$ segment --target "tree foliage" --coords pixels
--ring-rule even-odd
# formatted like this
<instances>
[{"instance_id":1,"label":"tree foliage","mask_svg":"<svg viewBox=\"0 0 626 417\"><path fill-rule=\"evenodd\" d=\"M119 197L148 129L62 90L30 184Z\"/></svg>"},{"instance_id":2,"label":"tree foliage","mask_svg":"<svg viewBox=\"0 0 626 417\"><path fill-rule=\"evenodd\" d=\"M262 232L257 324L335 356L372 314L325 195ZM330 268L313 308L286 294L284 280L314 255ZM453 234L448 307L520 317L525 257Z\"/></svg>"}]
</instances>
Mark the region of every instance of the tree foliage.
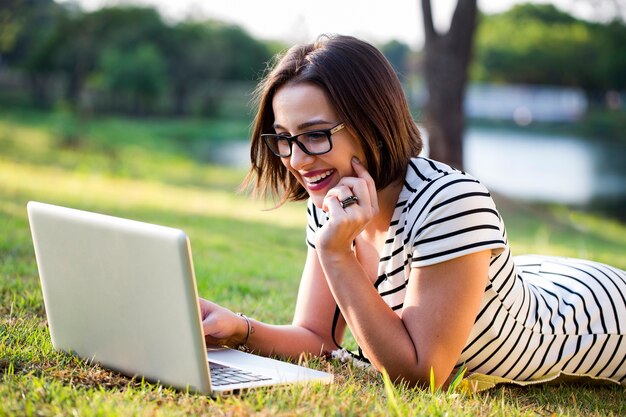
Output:
<instances>
[{"instance_id":1,"label":"tree foliage","mask_svg":"<svg viewBox=\"0 0 626 417\"><path fill-rule=\"evenodd\" d=\"M626 56L623 52L623 47L626 43L626 25L616 20L608 24L592 23L574 18L551 5L521 4L504 13L488 16L482 16L476 38L476 57L472 74L474 79L511 83L546 84L578 87L591 91L626 88Z\"/></svg>"},{"instance_id":2,"label":"tree foliage","mask_svg":"<svg viewBox=\"0 0 626 417\"><path fill-rule=\"evenodd\" d=\"M143 43L131 49L111 48L103 51L98 69L102 76L103 85L112 93L123 100L122 104L130 105L130 110L135 113L143 113L145 108L149 106L159 95L162 91L165 79L165 64L163 58L154 45L147 43Z\"/></svg>"},{"instance_id":3,"label":"tree foliage","mask_svg":"<svg viewBox=\"0 0 626 417\"><path fill-rule=\"evenodd\" d=\"M409 60L412 52L409 46L405 43L395 40L391 40L380 47L381 51L389 61L399 75L406 75L409 70Z\"/></svg>"},{"instance_id":4,"label":"tree foliage","mask_svg":"<svg viewBox=\"0 0 626 417\"><path fill-rule=\"evenodd\" d=\"M14 3L9 10L0 12L0 22L5 23L0 31L0 63L20 70L30 81L34 100L41 105L51 104L49 97L54 86L62 85L63 99L74 108L80 107L87 91L98 109L139 113L147 113L156 111L183 114L190 112L190 101L207 101L198 95L207 85L216 86L224 82L254 80L270 58L268 47L250 36L240 27L213 21L166 24L155 9L148 7L128 6L108 7L87 13L60 5L50 0L7 0Z\"/></svg>"}]
</instances>

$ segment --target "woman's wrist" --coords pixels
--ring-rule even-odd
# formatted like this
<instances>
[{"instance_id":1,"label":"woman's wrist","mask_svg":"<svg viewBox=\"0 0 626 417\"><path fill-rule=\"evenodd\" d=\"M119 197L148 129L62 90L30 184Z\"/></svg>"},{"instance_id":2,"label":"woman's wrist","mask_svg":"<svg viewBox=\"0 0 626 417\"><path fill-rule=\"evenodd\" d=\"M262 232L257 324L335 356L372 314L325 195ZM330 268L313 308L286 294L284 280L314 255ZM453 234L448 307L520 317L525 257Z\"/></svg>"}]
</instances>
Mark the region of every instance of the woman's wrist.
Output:
<instances>
[{"instance_id":1,"label":"woman's wrist","mask_svg":"<svg viewBox=\"0 0 626 417\"><path fill-rule=\"evenodd\" d=\"M246 352L250 351L248 344L251 334L254 333L255 329L251 321L247 316L240 312L236 313L243 321L243 333L237 332L244 335L239 338L239 342L234 346L236 349L241 350Z\"/></svg>"},{"instance_id":2,"label":"woman's wrist","mask_svg":"<svg viewBox=\"0 0 626 417\"><path fill-rule=\"evenodd\" d=\"M344 251L335 250L329 249L325 250L321 248L318 252L318 257L321 264L329 266L336 267L350 264L352 262L357 261L356 255L352 249Z\"/></svg>"},{"instance_id":3,"label":"woman's wrist","mask_svg":"<svg viewBox=\"0 0 626 417\"><path fill-rule=\"evenodd\" d=\"M352 278L354 276L354 272L362 268L357 258L355 253L351 251L350 253L337 253L331 252L318 254L318 258L328 280L333 280L336 278L340 278L344 280L348 277Z\"/></svg>"},{"instance_id":4,"label":"woman's wrist","mask_svg":"<svg viewBox=\"0 0 626 417\"><path fill-rule=\"evenodd\" d=\"M316 251L319 258L332 262L345 262L355 257L354 243L337 245L337 242L329 241L325 239L319 239L316 243Z\"/></svg>"}]
</instances>

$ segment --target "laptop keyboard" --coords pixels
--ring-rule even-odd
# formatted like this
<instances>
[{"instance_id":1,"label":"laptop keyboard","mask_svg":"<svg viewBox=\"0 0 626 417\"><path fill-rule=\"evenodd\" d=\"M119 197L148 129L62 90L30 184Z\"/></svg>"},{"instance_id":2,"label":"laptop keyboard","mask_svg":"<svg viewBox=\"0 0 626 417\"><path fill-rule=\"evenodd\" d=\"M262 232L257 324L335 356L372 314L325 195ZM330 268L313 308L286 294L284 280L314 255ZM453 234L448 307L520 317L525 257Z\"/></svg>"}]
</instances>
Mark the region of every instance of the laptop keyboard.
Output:
<instances>
[{"instance_id":1,"label":"laptop keyboard","mask_svg":"<svg viewBox=\"0 0 626 417\"><path fill-rule=\"evenodd\" d=\"M271 380L271 378L238 368L234 368L226 365L218 364L213 362L209 362L210 376L212 386L223 386L251 382Z\"/></svg>"}]
</instances>

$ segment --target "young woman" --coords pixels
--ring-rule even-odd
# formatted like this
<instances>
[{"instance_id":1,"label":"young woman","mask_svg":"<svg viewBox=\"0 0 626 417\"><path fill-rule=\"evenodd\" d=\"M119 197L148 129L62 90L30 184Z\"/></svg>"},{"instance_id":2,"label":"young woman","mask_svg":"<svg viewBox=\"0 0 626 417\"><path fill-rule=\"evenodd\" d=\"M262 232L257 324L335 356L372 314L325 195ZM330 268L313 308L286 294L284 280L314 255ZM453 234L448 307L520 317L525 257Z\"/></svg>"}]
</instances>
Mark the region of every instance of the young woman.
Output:
<instances>
[{"instance_id":1,"label":"young woman","mask_svg":"<svg viewBox=\"0 0 626 417\"><path fill-rule=\"evenodd\" d=\"M468 371L526 381L561 372L605 377L626 383L626 273L613 267L582 260L532 256L512 258L505 228L488 191L470 175L430 159L417 157L423 145L395 73L378 49L353 37L335 36L289 50L259 86L259 104L251 145L252 168L247 181L262 195L279 195L282 202L308 199L307 257L301 280L293 324L281 326L265 324L234 313L206 300L200 300L205 336L209 343L246 348L264 355L276 354L296 358L302 353L318 355L337 349L348 325L363 354L377 370L385 369L393 379L420 385L428 382L432 368L438 385L444 384L456 368L466 366Z\"/></svg>"}]
</instances>

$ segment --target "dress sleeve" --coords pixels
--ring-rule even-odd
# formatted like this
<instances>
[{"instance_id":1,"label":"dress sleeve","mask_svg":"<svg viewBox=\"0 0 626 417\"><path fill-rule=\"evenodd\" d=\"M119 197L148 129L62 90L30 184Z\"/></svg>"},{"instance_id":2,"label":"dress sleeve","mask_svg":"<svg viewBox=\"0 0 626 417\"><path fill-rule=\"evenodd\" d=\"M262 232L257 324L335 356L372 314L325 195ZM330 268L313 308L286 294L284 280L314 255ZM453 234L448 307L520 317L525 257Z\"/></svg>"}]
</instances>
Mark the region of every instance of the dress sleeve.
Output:
<instances>
[{"instance_id":1,"label":"dress sleeve","mask_svg":"<svg viewBox=\"0 0 626 417\"><path fill-rule=\"evenodd\" d=\"M499 214L488 190L478 181L468 176L459 174L438 181L434 181L428 192L416 197L408 220L412 223L411 244L411 267L418 267L431 265L483 250L490 249L494 258L506 248L506 234Z\"/></svg>"},{"instance_id":2,"label":"dress sleeve","mask_svg":"<svg viewBox=\"0 0 626 417\"><path fill-rule=\"evenodd\" d=\"M307 245L313 249L315 249L316 235L318 229L326 222L327 218L325 213L314 205L310 198L307 203L307 218L306 241Z\"/></svg>"}]
</instances>

